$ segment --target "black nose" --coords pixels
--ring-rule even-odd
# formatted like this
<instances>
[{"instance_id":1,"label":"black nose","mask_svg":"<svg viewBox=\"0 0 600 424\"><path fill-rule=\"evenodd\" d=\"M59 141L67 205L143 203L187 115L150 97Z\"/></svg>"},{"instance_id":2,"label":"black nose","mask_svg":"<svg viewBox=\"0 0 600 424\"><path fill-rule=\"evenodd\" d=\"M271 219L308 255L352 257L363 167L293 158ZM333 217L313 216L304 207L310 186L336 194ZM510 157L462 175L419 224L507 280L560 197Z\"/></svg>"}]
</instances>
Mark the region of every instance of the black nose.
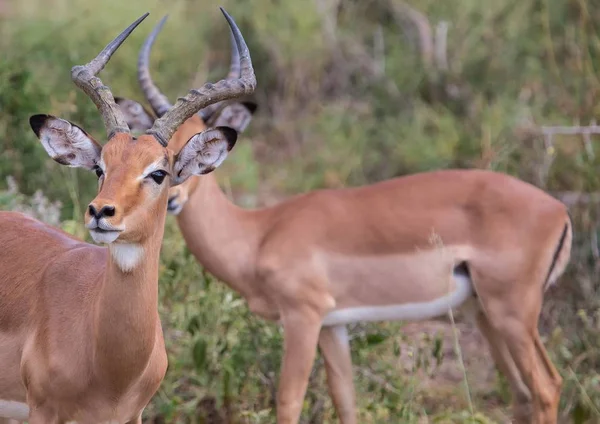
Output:
<instances>
[{"instance_id":1,"label":"black nose","mask_svg":"<svg viewBox=\"0 0 600 424\"><path fill-rule=\"evenodd\" d=\"M98 212L94 205L90 204L89 207L89 214L94 217L98 220L105 216L107 217L111 217L115 215L115 207L113 206L103 206Z\"/></svg>"}]
</instances>

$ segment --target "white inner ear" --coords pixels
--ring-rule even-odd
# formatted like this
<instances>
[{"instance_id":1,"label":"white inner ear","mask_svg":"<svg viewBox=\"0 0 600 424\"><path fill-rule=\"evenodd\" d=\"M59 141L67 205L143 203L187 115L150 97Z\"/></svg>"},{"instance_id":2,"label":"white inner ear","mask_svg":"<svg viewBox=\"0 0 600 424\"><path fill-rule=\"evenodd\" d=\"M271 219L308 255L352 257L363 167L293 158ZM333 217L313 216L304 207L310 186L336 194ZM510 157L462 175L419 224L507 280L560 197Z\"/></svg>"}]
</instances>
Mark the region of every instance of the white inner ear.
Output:
<instances>
[{"instance_id":1,"label":"white inner ear","mask_svg":"<svg viewBox=\"0 0 600 424\"><path fill-rule=\"evenodd\" d=\"M200 175L210 172L220 165L228 155L228 143L222 132L216 129L211 129L192 137L180 152L174 167L175 176L174 183L179 184L193 174Z\"/></svg>"},{"instance_id":2,"label":"white inner ear","mask_svg":"<svg viewBox=\"0 0 600 424\"><path fill-rule=\"evenodd\" d=\"M59 163L73 167L77 167L94 168L100 157L101 147L84 132L81 129L67 121L59 118L48 118L39 132L39 138L43 146L50 156Z\"/></svg>"}]
</instances>

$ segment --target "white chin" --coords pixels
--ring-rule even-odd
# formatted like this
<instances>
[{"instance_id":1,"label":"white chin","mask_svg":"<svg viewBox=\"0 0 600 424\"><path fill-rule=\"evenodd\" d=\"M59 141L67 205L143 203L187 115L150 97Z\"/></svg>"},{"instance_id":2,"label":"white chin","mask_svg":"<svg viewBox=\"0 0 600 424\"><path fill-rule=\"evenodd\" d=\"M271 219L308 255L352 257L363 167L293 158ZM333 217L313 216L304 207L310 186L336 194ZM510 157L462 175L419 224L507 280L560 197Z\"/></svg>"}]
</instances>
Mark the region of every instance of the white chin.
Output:
<instances>
[{"instance_id":1,"label":"white chin","mask_svg":"<svg viewBox=\"0 0 600 424\"><path fill-rule=\"evenodd\" d=\"M119 231L109 231L111 232L104 231L90 230L90 234L95 243L100 243L109 244L115 241L119 236Z\"/></svg>"}]
</instances>

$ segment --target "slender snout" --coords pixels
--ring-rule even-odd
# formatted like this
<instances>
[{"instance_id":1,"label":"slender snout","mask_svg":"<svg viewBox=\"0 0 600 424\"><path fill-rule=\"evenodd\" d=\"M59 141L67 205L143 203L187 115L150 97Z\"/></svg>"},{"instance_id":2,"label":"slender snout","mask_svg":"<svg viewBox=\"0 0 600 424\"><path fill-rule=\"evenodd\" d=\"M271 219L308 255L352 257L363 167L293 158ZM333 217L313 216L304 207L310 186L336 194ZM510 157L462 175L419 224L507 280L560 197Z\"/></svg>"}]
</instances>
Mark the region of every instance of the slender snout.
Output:
<instances>
[{"instance_id":1,"label":"slender snout","mask_svg":"<svg viewBox=\"0 0 600 424\"><path fill-rule=\"evenodd\" d=\"M117 214L117 208L110 202L104 202L94 201L88 205L88 210L89 220L85 226L89 229L92 237L97 243L111 243L119 237L120 233L124 231L125 227L116 223L111 222L108 220Z\"/></svg>"}]
</instances>

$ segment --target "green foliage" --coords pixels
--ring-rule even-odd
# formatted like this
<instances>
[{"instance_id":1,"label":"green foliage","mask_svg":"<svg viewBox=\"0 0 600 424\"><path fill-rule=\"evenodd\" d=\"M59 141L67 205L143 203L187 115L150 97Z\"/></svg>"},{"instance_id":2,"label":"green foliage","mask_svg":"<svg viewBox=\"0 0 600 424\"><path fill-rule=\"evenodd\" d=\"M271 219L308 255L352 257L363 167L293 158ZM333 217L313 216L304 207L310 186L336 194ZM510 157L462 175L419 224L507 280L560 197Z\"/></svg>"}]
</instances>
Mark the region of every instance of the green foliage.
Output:
<instances>
[{"instance_id":1,"label":"green foliage","mask_svg":"<svg viewBox=\"0 0 600 424\"><path fill-rule=\"evenodd\" d=\"M429 18L433 28L441 19L449 23L446 71L429 67L422 61L415 24L393 13L397 1L221 1L240 25L249 44L258 77L258 113L218 176L245 206L260 204L263 194L277 196L318 188L357 185L414 172L447 167L479 167L505 171L553 191L569 190L591 192L599 190L600 155L588 155L579 136L555 137L553 149L547 150L537 126L553 124L586 124L598 114L600 46L600 10L589 0L554 2L547 0L482 2L477 0L407 1ZM135 73L137 50L153 24L166 12L171 16L152 52L153 78L172 100L195 85L224 76L230 50L227 28L214 2L168 2L65 0L0 0L0 208L24 211L85 238L81 212L96 190L94 174L65 169L50 161L28 126L29 115L47 112L76 122L99 140L106 138L95 106L70 82L70 66L88 62L114 35L146 10L152 13L123 46L100 75L116 95L141 100ZM168 220L161 261L160 303L170 360L168 377L145 414L172 422L220 422L274 423L274 397L282 352L280 327L254 318L239 297L204 272L185 247L172 218ZM440 336L424 336L418 347L408 345L399 323L359 327L352 330L360 423L416 422L477 423L504 422L507 409L494 406L508 401L506 383L474 392L473 415L461 388L422 390L417 374L431 376L448 360ZM600 289L598 261L599 206L592 202L570 207L576 231L572 265L559 287L549 292L542 325L552 357L565 380L560 415L577 423L600 421ZM311 379L303 414L312 422L336 422L319 358ZM547 154L555 157L548 177L539 169Z\"/></svg>"}]
</instances>

